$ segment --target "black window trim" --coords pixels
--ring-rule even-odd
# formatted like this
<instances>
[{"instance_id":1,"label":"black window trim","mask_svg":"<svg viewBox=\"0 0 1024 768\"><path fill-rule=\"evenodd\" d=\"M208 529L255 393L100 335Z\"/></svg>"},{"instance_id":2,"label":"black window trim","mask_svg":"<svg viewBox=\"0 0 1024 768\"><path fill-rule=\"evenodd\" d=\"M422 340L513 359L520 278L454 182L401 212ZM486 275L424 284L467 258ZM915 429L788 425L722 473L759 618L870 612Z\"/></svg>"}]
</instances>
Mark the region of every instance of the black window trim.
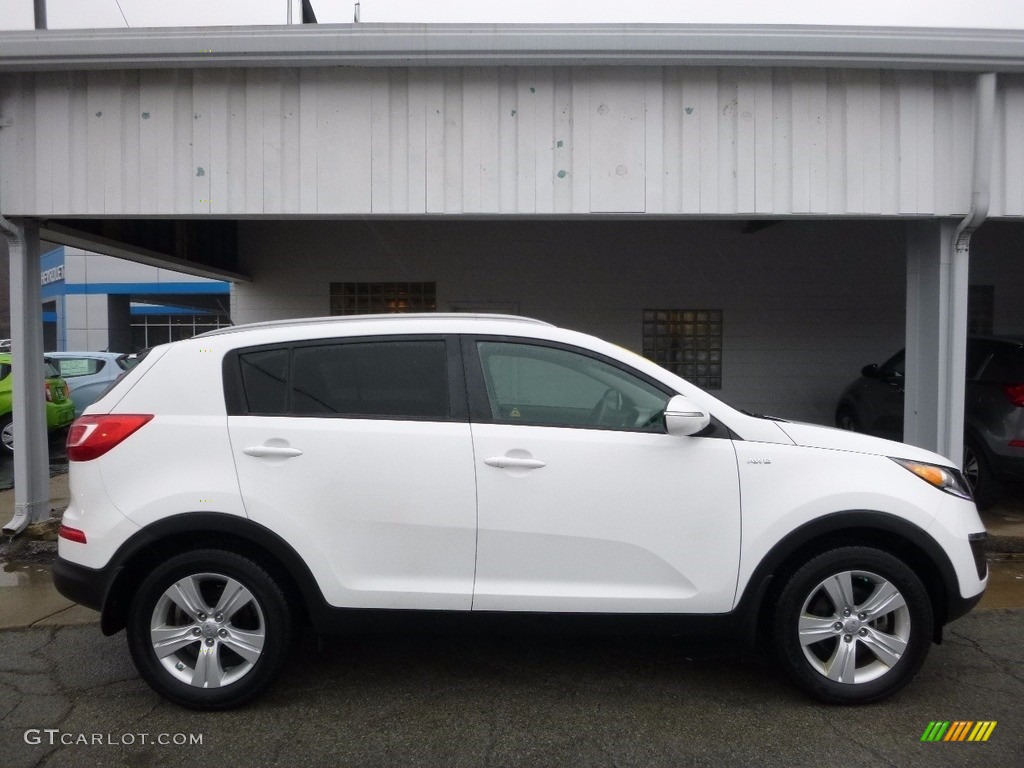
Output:
<instances>
[{"instance_id":1,"label":"black window trim","mask_svg":"<svg viewBox=\"0 0 1024 768\"><path fill-rule=\"evenodd\" d=\"M430 422L439 423L465 423L470 419L461 345L456 334L378 334L357 336L325 337L260 344L235 348L225 355L222 368L225 403L228 416L248 416L266 418L372 420ZM417 341L444 342L447 373L448 397L448 417L441 419L427 417L369 414L360 415L319 413L313 414L288 412L271 414L249 412L243 384L240 357L244 354L288 349L289 357L295 349L331 345L359 344L389 342L413 342Z\"/></svg>"}]
</instances>

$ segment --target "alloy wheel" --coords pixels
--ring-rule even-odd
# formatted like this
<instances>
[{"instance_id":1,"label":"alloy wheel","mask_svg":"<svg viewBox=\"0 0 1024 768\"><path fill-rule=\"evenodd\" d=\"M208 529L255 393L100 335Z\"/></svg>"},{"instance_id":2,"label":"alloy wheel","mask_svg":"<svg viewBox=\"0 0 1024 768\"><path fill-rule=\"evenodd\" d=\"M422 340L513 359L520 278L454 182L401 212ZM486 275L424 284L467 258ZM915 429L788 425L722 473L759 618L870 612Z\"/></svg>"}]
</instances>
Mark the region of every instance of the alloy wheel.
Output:
<instances>
[{"instance_id":1,"label":"alloy wheel","mask_svg":"<svg viewBox=\"0 0 1024 768\"><path fill-rule=\"evenodd\" d=\"M153 650L164 669L176 679L191 686L202 688L218 688L236 682L251 671L262 655L267 631L264 612L251 591L238 581L228 576L215 573L199 573L179 579L166 589L156 603L152 613L150 636Z\"/></svg>"},{"instance_id":2,"label":"alloy wheel","mask_svg":"<svg viewBox=\"0 0 1024 768\"><path fill-rule=\"evenodd\" d=\"M886 674L903 656L910 640L911 628L910 612L903 596L893 584L880 576L867 571L842 571L823 580L810 592L803 604L799 617L798 636L805 658L820 675L836 683L859 684L873 681Z\"/></svg>"}]
</instances>

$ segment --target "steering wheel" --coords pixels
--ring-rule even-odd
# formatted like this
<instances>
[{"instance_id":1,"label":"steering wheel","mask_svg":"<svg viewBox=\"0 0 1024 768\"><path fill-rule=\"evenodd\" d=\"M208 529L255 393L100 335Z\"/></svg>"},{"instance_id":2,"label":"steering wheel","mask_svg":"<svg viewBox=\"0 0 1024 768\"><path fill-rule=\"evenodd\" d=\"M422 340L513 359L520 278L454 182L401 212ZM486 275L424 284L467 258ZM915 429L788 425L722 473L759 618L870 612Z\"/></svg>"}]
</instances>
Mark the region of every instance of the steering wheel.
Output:
<instances>
[{"instance_id":1,"label":"steering wheel","mask_svg":"<svg viewBox=\"0 0 1024 768\"><path fill-rule=\"evenodd\" d=\"M609 388L602 395L591 411L588 418L588 424L603 426L612 426L610 417L613 413L617 414L621 411L623 404L623 399L621 393L614 389Z\"/></svg>"},{"instance_id":2,"label":"steering wheel","mask_svg":"<svg viewBox=\"0 0 1024 768\"><path fill-rule=\"evenodd\" d=\"M644 430L651 427L664 417L664 411L659 408L654 411L649 417L645 417L644 413L639 414L634 428Z\"/></svg>"}]
</instances>

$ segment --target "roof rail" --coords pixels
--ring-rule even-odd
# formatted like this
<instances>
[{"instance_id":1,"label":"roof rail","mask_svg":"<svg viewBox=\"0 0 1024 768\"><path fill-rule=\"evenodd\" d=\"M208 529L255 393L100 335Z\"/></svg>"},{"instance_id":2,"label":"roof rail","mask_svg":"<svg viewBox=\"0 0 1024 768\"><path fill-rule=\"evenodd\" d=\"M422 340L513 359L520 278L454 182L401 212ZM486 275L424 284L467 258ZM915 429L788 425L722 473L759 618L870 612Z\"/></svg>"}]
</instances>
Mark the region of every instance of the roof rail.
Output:
<instances>
[{"instance_id":1,"label":"roof rail","mask_svg":"<svg viewBox=\"0 0 1024 768\"><path fill-rule=\"evenodd\" d=\"M267 328L283 328L307 325L316 325L347 322L392 320L396 321L412 319L454 319L487 321L492 320L550 326L551 324L541 320L514 315L478 313L391 313L389 314L371 314L297 318L269 321L264 321L226 327L198 334L193 338L202 338L226 334L245 330Z\"/></svg>"}]
</instances>

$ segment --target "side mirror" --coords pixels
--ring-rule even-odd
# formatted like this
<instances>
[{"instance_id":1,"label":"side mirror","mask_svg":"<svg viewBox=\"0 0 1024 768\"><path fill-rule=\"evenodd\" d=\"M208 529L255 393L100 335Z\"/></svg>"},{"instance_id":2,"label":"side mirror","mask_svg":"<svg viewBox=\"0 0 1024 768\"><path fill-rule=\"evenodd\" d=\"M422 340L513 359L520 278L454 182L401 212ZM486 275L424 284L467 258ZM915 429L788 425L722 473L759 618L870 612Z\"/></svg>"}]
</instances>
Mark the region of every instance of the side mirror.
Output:
<instances>
[{"instance_id":1,"label":"side mirror","mask_svg":"<svg viewBox=\"0 0 1024 768\"><path fill-rule=\"evenodd\" d=\"M669 400L664 413L667 433L679 437L693 436L706 428L710 423L710 415L687 398L681 395L676 395Z\"/></svg>"},{"instance_id":2,"label":"side mirror","mask_svg":"<svg viewBox=\"0 0 1024 768\"><path fill-rule=\"evenodd\" d=\"M861 370L861 376L868 378L876 378L878 374L878 365L876 364L865 365Z\"/></svg>"}]
</instances>

